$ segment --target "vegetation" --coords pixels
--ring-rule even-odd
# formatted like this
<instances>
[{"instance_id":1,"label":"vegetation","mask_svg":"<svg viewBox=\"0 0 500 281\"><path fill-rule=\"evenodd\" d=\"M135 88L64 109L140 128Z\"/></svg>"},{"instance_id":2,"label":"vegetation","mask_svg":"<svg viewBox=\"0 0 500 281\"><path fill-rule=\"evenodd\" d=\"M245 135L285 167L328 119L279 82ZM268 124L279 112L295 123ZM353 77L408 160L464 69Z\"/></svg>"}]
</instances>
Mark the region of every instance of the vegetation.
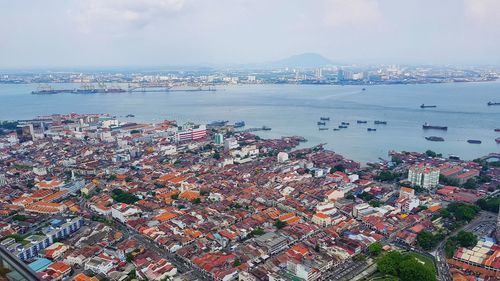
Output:
<instances>
[{"instance_id":1,"label":"vegetation","mask_svg":"<svg viewBox=\"0 0 500 281\"><path fill-rule=\"evenodd\" d=\"M283 221L282 221L278 219L279 220L276 220L274 224L277 229L281 229L285 227L286 225L287 227L287 222Z\"/></svg>"},{"instance_id":2,"label":"vegetation","mask_svg":"<svg viewBox=\"0 0 500 281\"><path fill-rule=\"evenodd\" d=\"M24 215L19 214L15 214L12 218L13 220L18 221L24 221L28 218Z\"/></svg>"},{"instance_id":3,"label":"vegetation","mask_svg":"<svg viewBox=\"0 0 500 281\"><path fill-rule=\"evenodd\" d=\"M200 204L201 203L201 199L200 198L196 198L191 201L193 204Z\"/></svg>"},{"instance_id":4,"label":"vegetation","mask_svg":"<svg viewBox=\"0 0 500 281\"><path fill-rule=\"evenodd\" d=\"M177 194L173 194L169 197L171 197L171 199L176 200L179 198L180 193L175 193Z\"/></svg>"},{"instance_id":5,"label":"vegetation","mask_svg":"<svg viewBox=\"0 0 500 281\"><path fill-rule=\"evenodd\" d=\"M395 180L401 177L401 174L399 173L394 172L394 173L390 171L384 171L386 170L382 171L376 176L373 178L376 180L384 182L390 182Z\"/></svg>"},{"instance_id":6,"label":"vegetation","mask_svg":"<svg viewBox=\"0 0 500 281\"><path fill-rule=\"evenodd\" d=\"M371 256L377 256L381 253L383 248L381 243L377 242L375 242L368 246L368 252L369 252Z\"/></svg>"},{"instance_id":7,"label":"vegetation","mask_svg":"<svg viewBox=\"0 0 500 281\"><path fill-rule=\"evenodd\" d=\"M132 204L138 201L139 201L139 198L138 197L134 195L123 191L124 190L118 189L114 189L111 195L114 200L118 202L129 204Z\"/></svg>"},{"instance_id":8,"label":"vegetation","mask_svg":"<svg viewBox=\"0 0 500 281\"><path fill-rule=\"evenodd\" d=\"M425 153L428 157L432 157L433 158L437 156L437 153L431 150L427 150Z\"/></svg>"},{"instance_id":9,"label":"vegetation","mask_svg":"<svg viewBox=\"0 0 500 281\"><path fill-rule=\"evenodd\" d=\"M468 189L476 189L478 184L476 180L477 179L471 178L467 180L462 186L463 188Z\"/></svg>"},{"instance_id":10,"label":"vegetation","mask_svg":"<svg viewBox=\"0 0 500 281\"><path fill-rule=\"evenodd\" d=\"M241 265L241 261L239 259L235 259L233 263L233 267L237 267Z\"/></svg>"},{"instance_id":11,"label":"vegetation","mask_svg":"<svg viewBox=\"0 0 500 281\"><path fill-rule=\"evenodd\" d=\"M209 196L210 195L210 191L206 190L200 190L200 195L203 196Z\"/></svg>"},{"instance_id":12,"label":"vegetation","mask_svg":"<svg viewBox=\"0 0 500 281\"><path fill-rule=\"evenodd\" d=\"M367 192L363 192L359 194L358 193L357 197L364 200L364 201L369 202L369 201L375 199L373 198L375 197Z\"/></svg>"},{"instance_id":13,"label":"vegetation","mask_svg":"<svg viewBox=\"0 0 500 281\"><path fill-rule=\"evenodd\" d=\"M403 160L399 157L395 156L392 156L391 159L391 161L395 163L397 165L401 164L402 162L403 164Z\"/></svg>"},{"instance_id":14,"label":"vegetation","mask_svg":"<svg viewBox=\"0 0 500 281\"><path fill-rule=\"evenodd\" d=\"M485 199L480 199L475 203L482 209L488 211L497 213L499 212L500 204L500 195L498 195L496 196L491 198Z\"/></svg>"},{"instance_id":15,"label":"vegetation","mask_svg":"<svg viewBox=\"0 0 500 281\"><path fill-rule=\"evenodd\" d=\"M460 231L456 236L452 237L449 238L446 242L445 247L445 251L447 258L452 258L454 253L459 246L462 247L473 247L477 244L478 240L476 235L472 232Z\"/></svg>"},{"instance_id":16,"label":"vegetation","mask_svg":"<svg viewBox=\"0 0 500 281\"><path fill-rule=\"evenodd\" d=\"M377 260L377 268L380 273L394 277L402 281L436 281L436 273L434 268L432 262L427 262L421 257L414 254L402 254L396 251L391 251Z\"/></svg>"},{"instance_id":17,"label":"vegetation","mask_svg":"<svg viewBox=\"0 0 500 281\"><path fill-rule=\"evenodd\" d=\"M426 250L430 250L436 247L445 237L445 235L441 233L435 234L431 232L427 231L424 230L417 235L417 243L422 249Z\"/></svg>"},{"instance_id":18,"label":"vegetation","mask_svg":"<svg viewBox=\"0 0 500 281\"><path fill-rule=\"evenodd\" d=\"M448 205L446 209L453 217L456 221L463 222L468 222L472 220L476 216L480 209L478 206L473 205L464 203L454 202Z\"/></svg>"},{"instance_id":19,"label":"vegetation","mask_svg":"<svg viewBox=\"0 0 500 281\"><path fill-rule=\"evenodd\" d=\"M380 207L381 203L381 202L375 199L371 200L370 199L369 204L373 207Z\"/></svg>"},{"instance_id":20,"label":"vegetation","mask_svg":"<svg viewBox=\"0 0 500 281\"><path fill-rule=\"evenodd\" d=\"M251 231L247 236L249 238L256 237L254 236L259 236L265 234L265 232L262 228L258 228L256 229Z\"/></svg>"}]
</instances>

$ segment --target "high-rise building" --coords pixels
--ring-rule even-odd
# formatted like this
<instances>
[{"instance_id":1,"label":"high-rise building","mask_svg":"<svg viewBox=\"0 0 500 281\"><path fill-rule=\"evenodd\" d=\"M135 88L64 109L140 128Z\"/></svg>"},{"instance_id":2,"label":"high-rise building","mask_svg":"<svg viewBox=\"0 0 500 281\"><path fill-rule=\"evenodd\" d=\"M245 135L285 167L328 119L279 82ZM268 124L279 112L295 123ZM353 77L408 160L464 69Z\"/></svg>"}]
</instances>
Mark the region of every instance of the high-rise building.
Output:
<instances>
[{"instance_id":1,"label":"high-rise building","mask_svg":"<svg viewBox=\"0 0 500 281\"><path fill-rule=\"evenodd\" d=\"M422 187L427 188L432 188L437 186L439 182L439 176L440 172L439 169L423 163L412 166L409 170L408 175L408 181L413 185Z\"/></svg>"},{"instance_id":2,"label":"high-rise building","mask_svg":"<svg viewBox=\"0 0 500 281\"><path fill-rule=\"evenodd\" d=\"M214 143L220 145L224 143L224 138L223 134L217 133L215 134L214 135Z\"/></svg>"}]
</instances>

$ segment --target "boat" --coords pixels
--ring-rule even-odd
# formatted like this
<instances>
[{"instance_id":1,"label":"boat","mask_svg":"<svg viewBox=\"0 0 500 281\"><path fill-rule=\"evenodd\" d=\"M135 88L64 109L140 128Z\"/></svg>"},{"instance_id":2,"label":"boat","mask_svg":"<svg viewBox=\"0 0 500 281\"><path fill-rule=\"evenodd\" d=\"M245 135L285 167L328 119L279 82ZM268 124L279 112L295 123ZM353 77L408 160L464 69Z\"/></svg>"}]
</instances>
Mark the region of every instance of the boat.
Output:
<instances>
[{"instance_id":1,"label":"boat","mask_svg":"<svg viewBox=\"0 0 500 281\"><path fill-rule=\"evenodd\" d=\"M349 127L345 125L344 125L339 125L338 128L344 129Z\"/></svg>"},{"instance_id":2,"label":"boat","mask_svg":"<svg viewBox=\"0 0 500 281\"><path fill-rule=\"evenodd\" d=\"M438 106L434 105L429 105L421 104L420 108L435 108Z\"/></svg>"},{"instance_id":3,"label":"boat","mask_svg":"<svg viewBox=\"0 0 500 281\"><path fill-rule=\"evenodd\" d=\"M341 122L341 125L345 125L346 126L350 125L350 123L346 122Z\"/></svg>"},{"instance_id":4,"label":"boat","mask_svg":"<svg viewBox=\"0 0 500 281\"><path fill-rule=\"evenodd\" d=\"M444 140L444 138L436 136L428 136L430 137L425 137L426 140L430 141L439 142L443 142Z\"/></svg>"},{"instance_id":5,"label":"boat","mask_svg":"<svg viewBox=\"0 0 500 281\"><path fill-rule=\"evenodd\" d=\"M320 117L320 120L323 121L330 121L330 118L328 117Z\"/></svg>"},{"instance_id":6,"label":"boat","mask_svg":"<svg viewBox=\"0 0 500 281\"><path fill-rule=\"evenodd\" d=\"M495 139L496 143L500 143L500 137Z\"/></svg>"},{"instance_id":7,"label":"boat","mask_svg":"<svg viewBox=\"0 0 500 281\"><path fill-rule=\"evenodd\" d=\"M245 126L246 125L244 121L238 121L234 123L234 128L240 128Z\"/></svg>"},{"instance_id":8,"label":"boat","mask_svg":"<svg viewBox=\"0 0 500 281\"><path fill-rule=\"evenodd\" d=\"M500 132L500 128L497 128L493 131L497 132Z\"/></svg>"},{"instance_id":9,"label":"boat","mask_svg":"<svg viewBox=\"0 0 500 281\"><path fill-rule=\"evenodd\" d=\"M491 106L500 105L500 102L492 102L490 101L486 104L489 106Z\"/></svg>"},{"instance_id":10,"label":"boat","mask_svg":"<svg viewBox=\"0 0 500 281\"><path fill-rule=\"evenodd\" d=\"M135 117L135 115L133 114L128 114L124 117L129 118Z\"/></svg>"},{"instance_id":11,"label":"boat","mask_svg":"<svg viewBox=\"0 0 500 281\"><path fill-rule=\"evenodd\" d=\"M480 144L483 142L480 140L467 140L468 143L473 144Z\"/></svg>"},{"instance_id":12,"label":"boat","mask_svg":"<svg viewBox=\"0 0 500 281\"><path fill-rule=\"evenodd\" d=\"M212 123L207 124L208 127L222 127L226 125L229 121L225 120L217 120L215 121L210 122Z\"/></svg>"},{"instance_id":13,"label":"boat","mask_svg":"<svg viewBox=\"0 0 500 281\"><path fill-rule=\"evenodd\" d=\"M362 91L365 91L366 89L367 88L362 88Z\"/></svg>"},{"instance_id":14,"label":"boat","mask_svg":"<svg viewBox=\"0 0 500 281\"><path fill-rule=\"evenodd\" d=\"M376 131L376 128L367 128L367 131Z\"/></svg>"},{"instance_id":15,"label":"boat","mask_svg":"<svg viewBox=\"0 0 500 281\"><path fill-rule=\"evenodd\" d=\"M320 127L319 130L322 131L324 130L328 130L328 128L326 127Z\"/></svg>"},{"instance_id":16,"label":"boat","mask_svg":"<svg viewBox=\"0 0 500 281\"><path fill-rule=\"evenodd\" d=\"M427 123L424 123L422 126L423 129L425 130L429 129L442 130L446 130L449 128L446 126L439 126L431 125Z\"/></svg>"},{"instance_id":17,"label":"boat","mask_svg":"<svg viewBox=\"0 0 500 281\"><path fill-rule=\"evenodd\" d=\"M333 131L339 131L341 129L337 128L333 128Z\"/></svg>"},{"instance_id":18,"label":"boat","mask_svg":"<svg viewBox=\"0 0 500 281\"><path fill-rule=\"evenodd\" d=\"M357 120L357 123L360 124L366 124L367 122L368 121L361 120Z\"/></svg>"},{"instance_id":19,"label":"boat","mask_svg":"<svg viewBox=\"0 0 500 281\"><path fill-rule=\"evenodd\" d=\"M318 120L317 125L326 125L326 122L323 122L319 121Z\"/></svg>"},{"instance_id":20,"label":"boat","mask_svg":"<svg viewBox=\"0 0 500 281\"><path fill-rule=\"evenodd\" d=\"M374 124L383 125L387 125L387 121L382 121L376 120L375 119Z\"/></svg>"},{"instance_id":21,"label":"boat","mask_svg":"<svg viewBox=\"0 0 500 281\"><path fill-rule=\"evenodd\" d=\"M267 126L263 126L262 129L262 130L266 131L270 131L271 129L271 128Z\"/></svg>"}]
</instances>

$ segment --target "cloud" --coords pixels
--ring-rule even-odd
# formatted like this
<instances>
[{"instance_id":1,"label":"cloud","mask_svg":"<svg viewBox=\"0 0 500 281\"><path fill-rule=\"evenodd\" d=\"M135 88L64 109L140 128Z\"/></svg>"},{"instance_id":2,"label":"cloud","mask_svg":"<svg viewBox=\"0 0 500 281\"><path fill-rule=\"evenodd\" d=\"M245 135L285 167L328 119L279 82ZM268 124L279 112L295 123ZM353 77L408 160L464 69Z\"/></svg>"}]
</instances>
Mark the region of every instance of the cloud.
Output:
<instances>
[{"instance_id":1,"label":"cloud","mask_svg":"<svg viewBox=\"0 0 500 281\"><path fill-rule=\"evenodd\" d=\"M326 25L333 28L344 27L348 28L355 26L363 25L381 20L382 16L378 1L374 0L326 0L324 13L325 13L323 20Z\"/></svg>"},{"instance_id":2,"label":"cloud","mask_svg":"<svg viewBox=\"0 0 500 281\"><path fill-rule=\"evenodd\" d=\"M69 14L76 22L80 31L88 33L98 30L106 30L116 32L142 28L157 20L174 14L181 10L185 4L185 0L81 0L76 8L69 10Z\"/></svg>"},{"instance_id":3,"label":"cloud","mask_svg":"<svg viewBox=\"0 0 500 281\"><path fill-rule=\"evenodd\" d=\"M496 0L464 0L464 7L466 16L470 19L482 25L492 26L496 27L500 27L500 1Z\"/></svg>"}]
</instances>

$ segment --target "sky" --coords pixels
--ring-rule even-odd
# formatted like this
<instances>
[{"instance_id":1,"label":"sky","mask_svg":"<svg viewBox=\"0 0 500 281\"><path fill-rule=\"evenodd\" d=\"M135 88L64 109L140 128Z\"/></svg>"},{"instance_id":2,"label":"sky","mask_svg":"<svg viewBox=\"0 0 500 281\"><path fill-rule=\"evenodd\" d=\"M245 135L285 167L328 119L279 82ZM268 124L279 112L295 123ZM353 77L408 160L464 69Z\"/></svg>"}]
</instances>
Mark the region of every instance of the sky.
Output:
<instances>
[{"instance_id":1,"label":"sky","mask_svg":"<svg viewBox=\"0 0 500 281\"><path fill-rule=\"evenodd\" d=\"M500 0L494 0L45 0L0 0L0 68L138 66L181 65L216 65L262 63L278 60L292 55L309 52L318 53L339 64L362 64L385 63L412 64L481 64L500 65Z\"/></svg>"}]
</instances>

